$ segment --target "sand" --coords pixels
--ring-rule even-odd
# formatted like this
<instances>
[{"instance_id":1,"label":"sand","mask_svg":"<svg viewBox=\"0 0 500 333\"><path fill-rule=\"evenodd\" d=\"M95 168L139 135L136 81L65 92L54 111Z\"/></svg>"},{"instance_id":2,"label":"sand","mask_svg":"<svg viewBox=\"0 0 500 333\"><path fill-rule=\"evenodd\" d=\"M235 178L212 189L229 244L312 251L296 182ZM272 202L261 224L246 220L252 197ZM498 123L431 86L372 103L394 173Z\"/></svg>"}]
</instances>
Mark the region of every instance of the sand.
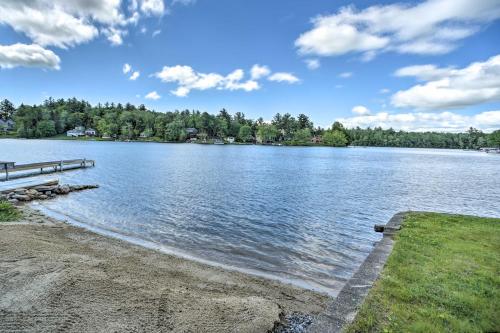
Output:
<instances>
[{"instance_id":1,"label":"sand","mask_svg":"<svg viewBox=\"0 0 500 333\"><path fill-rule=\"evenodd\" d=\"M314 316L324 311L330 299L327 295L270 280L195 262L147 249L119 240L103 236L47 217L25 206L23 221L14 223L0 223L0 332L20 331L27 332L252 332L270 332L284 316L296 313Z\"/></svg>"}]
</instances>

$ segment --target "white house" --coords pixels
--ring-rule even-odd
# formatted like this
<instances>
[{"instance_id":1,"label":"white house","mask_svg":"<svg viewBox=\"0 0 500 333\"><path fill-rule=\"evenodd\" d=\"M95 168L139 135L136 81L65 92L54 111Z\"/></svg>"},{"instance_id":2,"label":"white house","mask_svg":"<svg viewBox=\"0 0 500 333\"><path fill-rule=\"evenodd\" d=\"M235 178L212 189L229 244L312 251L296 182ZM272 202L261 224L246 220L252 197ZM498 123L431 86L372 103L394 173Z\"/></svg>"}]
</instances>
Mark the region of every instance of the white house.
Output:
<instances>
[{"instance_id":1,"label":"white house","mask_svg":"<svg viewBox=\"0 0 500 333\"><path fill-rule=\"evenodd\" d=\"M226 138L229 144L230 143L231 144L235 142L235 138L230 136L231 137L228 137Z\"/></svg>"},{"instance_id":2,"label":"white house","mask_svg":"<svg viewBox=\"0 0 500 333\"><path fill-rule=\"evenodd\" d=\"M72 130L67 131L67 136L70 137L77 137L84 136L85 134L85 129L83 126L79 126L77 127L76 127Z\"/></svg>"},{"instance_id":3,"label":"white house","mask_svg":"<svg viewBox=\"0 0 500 333\"><path fill-rule=\"evenodd\" d=\"M96 135L96 131L94 129L90 128L86 129L84 133L85 133L86 136L94 136Z\"/></svg>"}]
</instances>

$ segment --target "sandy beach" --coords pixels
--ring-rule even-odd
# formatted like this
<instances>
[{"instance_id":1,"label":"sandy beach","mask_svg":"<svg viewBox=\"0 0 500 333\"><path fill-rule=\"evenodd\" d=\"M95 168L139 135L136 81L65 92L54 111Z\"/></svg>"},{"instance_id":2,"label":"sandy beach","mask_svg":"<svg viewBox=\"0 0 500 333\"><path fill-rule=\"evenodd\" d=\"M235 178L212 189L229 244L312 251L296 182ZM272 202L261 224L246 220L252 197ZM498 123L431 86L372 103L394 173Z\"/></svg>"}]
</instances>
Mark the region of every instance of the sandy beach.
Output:
<instances>
[{"instance_id":1,"label":"sandy beach","mask_svg":"<svg viewBox=\"0 0 500 333\"><path fill-rule=\"evenodd\" d=\"M47 217L25 206L22 222L0 224L0 331L47 332L231 332L271 332L286 315L316 315L324 310L330 298L325 295L274 281L206 265L157 252L119 240L102 236Z\"/></svg>"}]
</instances>

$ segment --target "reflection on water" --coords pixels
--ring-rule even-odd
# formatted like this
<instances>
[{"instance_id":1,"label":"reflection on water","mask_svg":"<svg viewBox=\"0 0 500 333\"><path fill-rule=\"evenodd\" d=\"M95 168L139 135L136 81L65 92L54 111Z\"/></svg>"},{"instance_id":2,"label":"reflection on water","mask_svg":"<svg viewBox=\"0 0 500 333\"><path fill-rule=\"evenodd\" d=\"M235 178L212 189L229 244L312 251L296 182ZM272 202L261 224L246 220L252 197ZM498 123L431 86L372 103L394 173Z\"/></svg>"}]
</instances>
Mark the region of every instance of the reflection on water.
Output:
<instances>
[{"instance_id":1,"label":"reflection on water","mask_svg":"<svg viewBox=\"0 0 500 333\"><path fill-rule=\"evenodd\" d=\"M96 159L96 168L58 174L63 182L78 184L97 183L101 186L98 190L85 191L42 203L47 210L63 213L87 226L118 233L146 243L176 250L190 256L291 281L334 294L354 272L379 238L373 231L374 223L384 223L395 213L402 210L426 210L500 217L500 156L474 152L418 149L352 148L347 149L252 146L231 146L172 144L24 140L0 140L0 159L27 162L80 158Z\"/></svg>"}]
</instances>

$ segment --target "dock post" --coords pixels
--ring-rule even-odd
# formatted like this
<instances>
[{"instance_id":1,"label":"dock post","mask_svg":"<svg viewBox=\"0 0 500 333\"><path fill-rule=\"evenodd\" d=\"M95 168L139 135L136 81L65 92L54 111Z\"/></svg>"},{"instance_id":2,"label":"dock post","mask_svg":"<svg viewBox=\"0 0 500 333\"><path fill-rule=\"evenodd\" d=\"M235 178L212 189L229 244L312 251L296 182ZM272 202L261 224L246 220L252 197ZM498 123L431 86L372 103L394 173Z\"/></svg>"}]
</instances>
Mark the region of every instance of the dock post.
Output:
<instances>
[{"instance_id":1,"label":"dock post","mask_svg":"<svg viewBox=\"0 0 500 333\"><path fill-rule=\"evenodd\" d=\"M6 167L5 170L6 175L5 180L9 180L9 175L8 170Z\"/></svg>"},{"instance_id":2,"label":"dock post","mask_svg":"<svg viewBox=\"0 0 500 333\"><path fill-rule=\"evenodd\" d=\"M41 174L43 174L43 168L44 167L40 168Z\"/></svg>"},{"instance_id":3,"label":"dock post","mask_svg":"<svg viewBox=\"0 0 500 333\"><path fill-rule=\"evenodd\" d=\"M83 161L83 167L86 168L86 158L84 158Z\"/></svg>"},{"instance_id":4,"label":"dock post","mask_svg":"<svg viewBox=\"0 0 500 333\"><path fill-rule=\"evenodd\" d=\"M63 161L61 160L59 164L59 171L62 172L63 166Z\"/></svg>"}]
</instances>

